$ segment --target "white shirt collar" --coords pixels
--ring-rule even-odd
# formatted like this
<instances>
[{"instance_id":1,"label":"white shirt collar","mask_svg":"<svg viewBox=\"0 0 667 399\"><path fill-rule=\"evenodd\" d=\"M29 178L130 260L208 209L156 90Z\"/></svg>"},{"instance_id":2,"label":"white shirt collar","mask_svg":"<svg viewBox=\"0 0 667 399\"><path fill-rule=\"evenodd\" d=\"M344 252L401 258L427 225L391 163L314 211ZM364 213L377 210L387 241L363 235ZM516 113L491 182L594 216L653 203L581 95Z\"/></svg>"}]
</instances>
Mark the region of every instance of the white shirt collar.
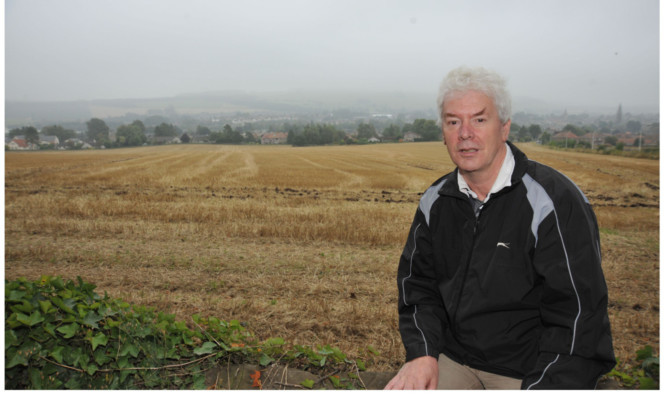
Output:
<instances>
[{"instance_id":1,"label":"white shirt collar","mask_svg":"<svg viewBox=\"0 0 667 399\"><path fill-rule=\"evenodd\" d=\"M506 154L504 160L497 177L489 193L482 203L484 203L489 199L490 195L497 192L506 187L511 186L511 179L515 163L514 157L510 148L509 145L505 144L506 148ZM465 180L461 175L459 170L457 181L458 179L459 190L463 193L471 196L476 199L478 199L477 195L469 186Z\"/></svg>"}]
</instances>

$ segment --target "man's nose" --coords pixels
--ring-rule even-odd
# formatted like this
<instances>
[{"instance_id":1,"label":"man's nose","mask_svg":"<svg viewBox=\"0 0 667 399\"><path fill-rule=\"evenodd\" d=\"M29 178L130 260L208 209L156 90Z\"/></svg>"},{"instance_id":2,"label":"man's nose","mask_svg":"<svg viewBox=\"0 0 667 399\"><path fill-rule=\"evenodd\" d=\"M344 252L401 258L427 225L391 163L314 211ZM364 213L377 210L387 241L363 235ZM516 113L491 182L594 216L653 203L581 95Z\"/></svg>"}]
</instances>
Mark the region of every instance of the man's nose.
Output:
<instances>
[{"instance_id":1,"label":"man's nose","mask_svg":"<svg viewBox=\"0 0 667 399\"><path fill-rule=\"evenodd\" d=\"M472 138L473 134L473 130L471 125L469 121L463 121L459 130L459 139L462 140L466 140Z\"/></svg>"}]
</instances>

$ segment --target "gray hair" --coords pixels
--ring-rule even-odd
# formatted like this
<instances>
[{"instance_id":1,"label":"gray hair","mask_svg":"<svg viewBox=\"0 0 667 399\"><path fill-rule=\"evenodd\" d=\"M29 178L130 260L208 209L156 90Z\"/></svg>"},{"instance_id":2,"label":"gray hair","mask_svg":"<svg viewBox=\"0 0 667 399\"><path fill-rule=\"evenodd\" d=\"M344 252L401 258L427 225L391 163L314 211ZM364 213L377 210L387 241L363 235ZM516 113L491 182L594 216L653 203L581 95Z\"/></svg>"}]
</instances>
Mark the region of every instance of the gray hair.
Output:
<instances>
[{"instance_id":1,"label":"gray hair","mask_svg":"<svg viewBox=\"0 0 667 399\"><path fill-rule=\"evenodd\" d=\"M445 101L450 98L453 94L465 92L473 90L481 92L489 97L493 101L498 113L499 118L504 125L511 117L511 98L507 89L505 79L495 72L482 68L476 68L460 67L449 72L447 76L442 81L437 98L438 114L438 125L442 127L443 108Z\"/></svg>"}]
</instances>

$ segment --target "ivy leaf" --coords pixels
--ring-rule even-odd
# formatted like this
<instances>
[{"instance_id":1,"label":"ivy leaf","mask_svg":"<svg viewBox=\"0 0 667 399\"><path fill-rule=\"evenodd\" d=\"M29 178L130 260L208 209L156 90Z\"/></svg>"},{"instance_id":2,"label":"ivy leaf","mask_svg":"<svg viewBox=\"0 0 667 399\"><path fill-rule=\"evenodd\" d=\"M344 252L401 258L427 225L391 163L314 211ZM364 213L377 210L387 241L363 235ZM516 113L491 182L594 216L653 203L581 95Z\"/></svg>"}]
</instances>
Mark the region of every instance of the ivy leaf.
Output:
<instances>
[{"instance_id":1,"label":"ivy leaf","mask_svg":"<svg viewBox=\"0 0 667 399\"><path fill-rule=\"evenodd\" d=\"M53 359L60 363L63 363L63 357L62 353L65 348L66 347L60 346L56 346L49 354Z\"/></svg>"},{"instance_id":2,"label":"ivy leaf","mask_svg":"<svg viewBox=\"0 0 667 399\"><path fill-rule=\"evenodd\" d=\"M17 314L17 321L21 322L21 323L31 327L45 320L44 318L39 311L35 311L28 316L22 313Z\"/></svg>"},{"instance_id":3,"label":"ivy leaf","mask_svg":"<svg viewBox=\"0 0 667 399\"><path fill-rule=\"evenodd\" d=\"M48 313L50 309L51 309L53 305L52 305L51 301L47 300L43 301L38 301L41 309L44 314Z\"/></svg>"},{"instance_id":4,"label":"ivy leaf","mask_svg":"<svg viewBox=\"0 0 667 399\"><path fill-rule=\"evenodd\" d=\"M120 383L121 383L125 382L128 376L137 374L135 370L123 370L121 371L120 372L120 378L119 376Z\"/></svg>"},{"instance_id":5,"label":"ivy leaf","mask_svg":"<svg viewBox=\"0 0 667 399\"><path fill-rule=\"evenodd\" d=\"M658 386L656 382L653 378L647 377L640 377L638 378L639 382L639 389L642 390L651 390L658 389Z\"/></svg>"},{"instance_id":6,"label":"ivy leaf","mask_svg":"<svg viewBox=\"0 0 667 399\"><path fill-rule=\"evenodd\" d=\"M191 338L187 333L188 332L184 331L182 333L182 338L184 343L188 345L192 345L194 342Z\"/></svg>"},{"instance_id":7,"label":"ivy leaf","mask_svg":"<svg viewBox=\"0 0 667 399\"><path fill-rule=\"evenodd\" d=\"M86 325L94 329L98 329L99 327L97 323L98 321L102 320L102 317L98 315L95 311L89 311L83 319L82 322Z\"/></svg>"},{"instance_id":8,"label":"ivy leaf","mask_svg":"<svg viewBox=\"0 0 667 399\"><path fill-rule=\"evenodd\" d=\"M40 370L35 368L29 370L29 376L32 388L35 389L41 390L42 389L42 385L41 383L42 379L40 374L41 374Z\"/></svg>"},{"instance_id":9,"label":"ivy leaf","mask_svg":"<svg viewBox=\"0 0 667 399\"><path fill-rule=\"evenodd\" d=\"M6 352L6 359L10 359L6 363L5 368L8 369L20 364L24 366L28 366L28 361L35 353L39 353L42 347L39 343L33 342L31 343L27 343L19 348L11 347L9 351Z\"/></svg>"},{"instance_id":10,"label":"ivy leaf","mask_svg":"<svg viewBox=\"0 0 667 399\"><path fill-rule=\"evenodd\" d=\"M66 388L72 390L76 390L81 389L81 383L79 379L80 378L70 378L64 386Z\"/></svg>"},{"instance_id":11,"label":"ivy leaf","mask_svg":"<svg viewBox=\"0 0 667 399\"><path fill-rule=\"evenodd\" d=\"M200 355L209 354L213 352L217 345L215 343L208 341L210 342L206 342L199 348L194 349L193 352L196 355Z\"/></svg>"},{"instance_id":12,"label":"ivy leaf","mask_svg":"<svg viewBox=\"0 0 667 399\"><path fill-rule=\"evenodd\" d=\"M193 376L193 380L192 387L193 390L202 390L206 389L205 379L205 375L202 373L198 373Z\"/></svg>"},{"instance_id":13,"label":"ivy leaf","mask_svg":"<svg viewBox=\"0 0 667 399\"><path fill-rule=\"evenodd\" d=\"M90 355L81 347L79 347L75 353L75 361L82 369L86 370L91 359Z\"/></svg>"},{"instance_id":14,"label":"ivy leaf","mask_svg":"<svg viewBox=\"0 0 667 399\"><path fill-rule=\"evenodd\" d=\"M78 324L76 323L70 323L72 324L65 325L58 328L56 330L64 335L64 338L67 339L72 338L77 332L79 328Z\"/></svg>"},{"instance_id":15,"label":"ivy leaf","mask_svg":"<svg viewBox=\"0 0 667 399\"><path fill-rule=\"evenodd\" d=\"M49 323L45 323L43 327L46 332L55 339L57 339L57 336L55 332L55 327L53 324Z\"/></svg>"},{"instance_id":16,"label":"ivy leaf","mask_svg":"<svg viewBox=\"0 0 667 399\"><path fill-rule=\"evenodd\" d=\"M148 336L152 333L152 329L151 328L147 326L143 327L142 326L138 326L134 332L134 335L139 338L144 338Z\"/></svg>"},{"instance_id":17,"label":"ivy leaf","mask_svg":"<svg viewBox=\"0 0 667 399\"><path fill-rule=\"evenodd\" d=\"M113 359L105 353L104 347L99 350L95 350L93 355L95 362L97 365L101 366L107 363Z\"/></svg>"},{"instance_id":18,"label":"ivy leaf","mask_svg":"<svg viewBox=\"0 0 667 399\"><path fill-rule=\"evenodd\" d=\"M65 312L71 314L75 314L75 313L71 306L66 305L63 300L59 297L54 297L52 298L51 299L52 303Z\"/></svg>"},{"instance_id":19,"label":"ivy leaf","mask_svg":"<svg viewBox=\"0 0 667 399\"><path fill-rule=\"evenodd\" d=\"M118 358L117 361L118 368L122 369L126 369L131 367L131 365L129 360L126 356L122 356Z\"/></svg>"},{"instance_id":20,"label":"ivy leaf","mask_svg":"<svg viewBox=\"0 0 667 399\"><path fill-rule=\"evenodd\" d=\"M8 327L11 329L15 329L22 326L22 323L18 322L17 319L17 314L19 313L14 312L10 314L9 318L5 319L6 328Z\"/></svg>"},{"instance_id":21,"label":"ivy leaf","mask_svg":"<svg viewBox=\"0 0 667 399\"><path fill-rule=\"evenodd\" d=\"M100 331L98 334L90 339L92 346L93 351L96 351L95 350L99 345L106 346L106 345L108 341L108 337Z\"/></svg>"},{"instance_id":22,"label":"ivy leaf","mask_svg":"<svg viewBox=\"0 0 667 399\"><path fill-rule=\"evenodd\" d=\"M8 301L15 302L20 302L22 298L26 295L26 292L22 290L11 290L7 299Z\"/></svg>"},{"instance_id":23,"label":"ivy leaf","mask_svg":"<svg viewBox=\"0 0 667 399\"><path fill-rule=\"evenodd\" d=\"M268 365L276 359L274 359L268 356L264 353L262 353L262 355L260 359L260 365L262 366L266 366Z\"/></svg>"},{"instance_id":24,"label":"ivy leaf","mask_svg":"<svg viewBox=\"0 0 667 399\"><path fill-rule=\"evenodd\" d=\"M10 329L11 330L5 330L5 350L12 346L17 345L19 344L19 340L14 330Z\"/></svg>"},{"instance_id":25,"label":"ivy leaf","mask_svg":"<svg viewBox=\"0 0 667 399\"><path fill-rule=\"evenodd\" d=\"M14 348L12 348L5 353L6 359L5 369L10 369L18 365L28 366L28 353L22 350Z\"/></svg>"},{"instance_id":26,"label":"ivy leaf","mask_svg":"<svg viewBox=\"0 0 667 399\"><path fill-rule=\"evenodd\" d=\"M59 276L56 277L51 279L51 285L55 287L56 289L60 290L64 289L64 286L62 280Z\"/></svg>"},{"instance_id":27,"label":"ivy leaf","mask_svg":"<svg viewBox=\"0 0 667 399\"><path fill-rule=\"evenodd\" d=\"M24 300L20 304L16 304L9 307L12 312L19 313L31 313L34 307L28 303Z\"/></svg>"},{"instance_id":28,"label":"ivy leaf","mask_svg":"<svg viewBox=\"0 0 667 399\"><path fill-rule=\"evenodd\" d=\"M92 363L93 364L88 365L87 369L86 367L86 372L90 375L92 376L99 369L96 364Z\"/></svg>"},{"instance_id":29,"label":"ivy leaf","mask_svg":"<svg viewBox=\"0 0 667 399\"><path fill-rule=\"evenodd\" d=\"M128 354L135 358L138 356L139 352L139 348L136 346L128 342L125 342L119 353L120 356L125 356Z\"/></svg>"}]
</instances>

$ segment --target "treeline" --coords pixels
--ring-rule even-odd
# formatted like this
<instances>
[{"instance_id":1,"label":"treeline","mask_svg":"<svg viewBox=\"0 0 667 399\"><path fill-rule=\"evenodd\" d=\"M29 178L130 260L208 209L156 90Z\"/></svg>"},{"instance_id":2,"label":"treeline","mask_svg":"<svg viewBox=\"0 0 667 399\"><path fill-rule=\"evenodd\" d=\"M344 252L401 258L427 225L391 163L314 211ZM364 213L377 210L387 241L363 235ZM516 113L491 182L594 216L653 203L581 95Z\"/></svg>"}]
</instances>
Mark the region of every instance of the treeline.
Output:
<instances>
[{"instance_id":1,"label":"treeline","mask_svg":"<svg viewBox=\"0 0 667 399\"><path fill-rule=\"evenodd\" d=\"M71 129L67 129L57 125L43 127L40 131L31 126L11 129L8 134L10 138L21 137L28 143L36 146L40 146L40 137L50 136L57 137L61 147L76 149L81 147L84 142L94 146L107 148L140 146L147 144L161 144L178 137L178 142L187 143L192 140L193 134L182 130L178 126L164 122L152 128L147 128L142 120L136 120L131 123L118 126L115 132L115 138L112 139L111 130L104 120L97 118L92 118L86 124L86 130L82 133L78 133ZM194 134L205 137L208 142L215 143L227 143L236 144L252 142L257 142L256 138L251 133L244 133L237 129L232 129L230 125L225 125L222 131L211 131L208 127L198 126ZM47 148L43 144L40 148Z\"/></svg>"},{"instance_id":2,"label":"treeline","mask_svg":"<svg viewBox=\"0 0 667 399\"><path fill-rule=\"evenodd\" d=\"M342 130L337 129L336 126L324 124L315 124L311 123L302 127L298 126L289 129L286 143L295 146L307 146L316 145L339 144L343 142L350 143L349 141L346 141L347 134Z\"/></svg>"},{"instance_id":3,"label":"treeline","mask_svg":"<svg viewBox=\"0 0 667 399\"><path fill-rule=\"evenodd\" d=\"M296 146L325 145L332 144L365 144L376 140L384 142L398 142L405 139L407 134L412 134L410 141L435 141L440 140L441 134L440 129L437 125L435 120L421 119L415 119L413 123L408 123L401 125L391 123L379 132L372 122L359 122L355 134L351 135L344 130L338 129L335 125L310 123L304 126L292 125L285 126L288 133L287 143Z\"/></svg>"},{"instance_id":4,"label":"treeline","mask_svg":"<svg viewBox=\"0 0 667 399\"><path fill-rule=\"evenodd\" d=\"M207 137L209 143L226 144L257 143L257 138L249 132L244 132L239 129L233 129L229 124L225 124L222 131L211 131L208 127L198 126L194 134L198 137Z\"/></svg>"},{"instance_id":5,"label":"treeline","mask_svg":"<svg viewBox=\"0 0 667 399\"><path fill-rule=\"evenodd\" d=\"M510 140L514 142L525 142L541 140L544 142L548 142L551 136L548 132L543 132L541 126L536 124L532 124L528 126L515 124L512 124L510 128Z\"/></svg>"},{"instance_id":6,"label":"treeline","mask_svg":"<svg viewBox=\"0 0 667 399\"><path fill-rule=\"evenodd\" d=\"M149 128L140 120L118 126L115 130L115 136L105 121L99 118L93 118L86 122L85 132L78 133L71 129L66 129L59 125L47 126L38 131L35 127L23 127L10 130L9 134L10 138L20 136L30 144L40 145L40 136L54 136L58 138L59 146L73 149L80 148L85 144L100 148L131 147L149 144L180 143L188 143L194 141L201 143L234 144L260 143L262 134L253 132L245 125L243 129L233 128L228 124L224 125L220 131L214 131L208 127L199 125L192 131L184 131L176 125L164 122ZM299 146L362 144L371 142L430 141L441 141L441 132L434 119L416 119L411 123L380 123L378 129L373 122L365 121L358 123L356 129L349 127L342 129L335 124L322 123L290 124L286 123L279 127L275 127L272 131L287 132L287 144ZM50 148L47 144L40 148Z\"/></svg>"}]
</instances>

